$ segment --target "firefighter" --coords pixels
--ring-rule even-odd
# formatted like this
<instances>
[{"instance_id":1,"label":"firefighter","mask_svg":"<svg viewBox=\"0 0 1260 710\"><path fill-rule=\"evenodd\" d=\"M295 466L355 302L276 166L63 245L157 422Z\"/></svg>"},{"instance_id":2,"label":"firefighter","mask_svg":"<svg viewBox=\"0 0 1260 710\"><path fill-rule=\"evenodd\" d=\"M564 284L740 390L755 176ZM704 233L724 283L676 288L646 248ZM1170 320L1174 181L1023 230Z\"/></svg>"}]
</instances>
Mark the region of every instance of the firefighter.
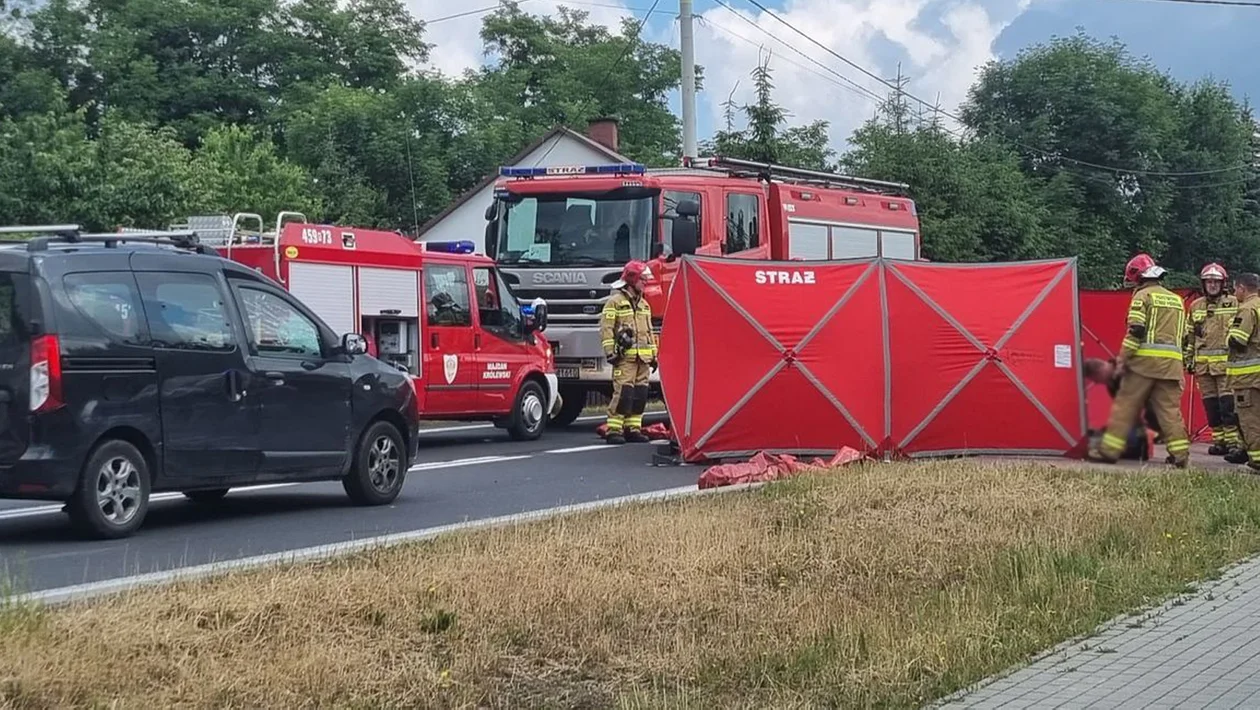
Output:
<instances>
[{"instance_id":1,"label":"firefighter","mask_svg":"<svg viewBox=\"0 0 1260 710\"><path fill-rule=\"evenodd\" d=\"M1127 440L1143 406L1150 408L1159 422L1170 464L1184 469L1189 463L1190 444L1180 410L1184 378L1183 351L1186 329L1186 316L1182 299L1159 283L1167 272L1147 254L1140 254L1129 260L1125 270L1125 285L1135 288L1127 316L1128 331L1117 364L1122 382L1114 399L1108 424L1098 447L1091 448L1088 456L1091 460L1114 463L1126 448Z\"/></svg>"},{"instance_id":2,"label":"firefighter","mask_svg":"<svg viewBox=\"0 0 1260 710\"><path fill-rule=\"evenodd\" d=\"M1227 336L1231 323L1238 311L1238 302L1234 295L1226 291L1227 272L1220 264L1210 262L1199 272L1203 295L1193 301L1190 307L1190 326L1187 368L1194 374L1202 396L1207 420L1212 432L1213 443L1208 453L1215 456L1223 456L1238 448L1239 441L1233 397L1226 384L1226 371L1228 356Z\"/></svg>"},{"instance_id":3,"label":"firefighter","mask_svg":"<svg viewBox=\"0 0 1260 710\"><path fill-rule=\"evenodd\" d=\"M642 420L649 393L649 377L657 368L657 344L652 328L652 313L644 294L644 283L651 278L651 271L643 261L631 260L624 268L620 279L613 284L614 292L603 307L601 323L601 341L606 358L613 368L613 392L608 408L606 441L611 444L640 443L649 441L642 431Z\"/></svg>"},{"instance_id":4,"label":"firefighter","mask_svg":"<svg viewBox=\"0 0 1260 710\"><path fill-rule=\"evenodd\" d=\"M1260 275L1249 273L1240 275L1236 281L1235 294L1240 303L1228 333L1228 347L1227 384L1235 399L1235 409L1240 431L1240 447L1225 457L1230 463L1246 463L1254 471L1260 471L1260 412L1255 401L1260 394L1260 329L1257 325L1257 312L1260 307Z\"/></svg>"}]
</instances>

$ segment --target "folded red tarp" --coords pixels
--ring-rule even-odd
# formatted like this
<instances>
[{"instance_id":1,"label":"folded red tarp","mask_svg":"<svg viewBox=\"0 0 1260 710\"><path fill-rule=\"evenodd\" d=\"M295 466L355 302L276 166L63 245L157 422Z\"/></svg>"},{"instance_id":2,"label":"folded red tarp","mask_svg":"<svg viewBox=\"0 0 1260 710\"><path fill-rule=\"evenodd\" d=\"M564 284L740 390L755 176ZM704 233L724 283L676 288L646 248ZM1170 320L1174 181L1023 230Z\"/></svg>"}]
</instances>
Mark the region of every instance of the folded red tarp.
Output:
<instances>
[{"instance_id":1,"label":"folded red tarp","mask_svg":"<svg viewBox=\"0 0 1260 710\"><path fill-rule=\"evenodd\" d=\"M1079 352L1080 340L1075 259L1001 264L940 264L877 260L826 262L759 262L684 256L669 295L661 341L661 382L682 455L688 461L747 457L759 452L828 456L845 448L903 456L970 454L1063 454L1084 439L1085 423Z\"/></svg>"},{"instance_id":2,"label":"folded red tarp","mask_svg":"<svg viewBox=\"0 0 1260 710\"><path fill-rule=\"evenodd\" d=\"M759 453L747 462L717 465L707 468L699 479L699 489L705 489L740 484L774 481L812 470L820 470L839 467L862 459L865 455L854 449L846 447L829 460L818 458L806 462L787 454L773 454Z\"/></svg>"}]
</instances>

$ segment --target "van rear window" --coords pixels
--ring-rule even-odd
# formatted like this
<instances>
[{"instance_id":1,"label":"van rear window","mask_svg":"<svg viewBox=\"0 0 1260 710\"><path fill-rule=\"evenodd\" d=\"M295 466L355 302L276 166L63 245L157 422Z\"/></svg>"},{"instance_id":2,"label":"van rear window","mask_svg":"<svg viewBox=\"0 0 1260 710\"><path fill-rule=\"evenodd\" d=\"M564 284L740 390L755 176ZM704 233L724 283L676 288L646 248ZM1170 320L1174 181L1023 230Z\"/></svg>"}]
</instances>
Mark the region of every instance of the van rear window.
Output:
<instances>
[{"instance_id":1,"label":"van rear window","mask_svg":"<svg viewBox=\"0 0 1260 710\"><path fill-rule=\"evenodd\" d=\"M29 283L28 277L24 274L0 272L0 344L10 344L21 341L25 336L27 329L22 315L25 311L27 306L25 289Z\"/></svg>"}]
</instances>

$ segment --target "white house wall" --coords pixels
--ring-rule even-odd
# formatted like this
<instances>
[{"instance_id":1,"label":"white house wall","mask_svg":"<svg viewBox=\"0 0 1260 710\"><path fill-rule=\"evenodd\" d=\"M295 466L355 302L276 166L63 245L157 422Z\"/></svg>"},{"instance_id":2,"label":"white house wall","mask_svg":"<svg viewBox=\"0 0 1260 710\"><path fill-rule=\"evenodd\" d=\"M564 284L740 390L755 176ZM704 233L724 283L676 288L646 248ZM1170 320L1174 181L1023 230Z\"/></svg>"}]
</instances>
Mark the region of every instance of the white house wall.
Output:
<instances>
[{"instance_id":1,"label":"white house wall","mask_svg":"<svg viewBox=\"0 0 1260 710\"><path fill-rule=\"evenodd\" d=\"M420 241L443 241L470 240L474 242L477 253L484 253L485 211L493 199L493 184L487 186L431 227L422 237ZM548 166L590 164L605 164L613 162L607 155L572 137L562 135L543 144L516 165L525 166Z\"/></svg>"}]
</instances>

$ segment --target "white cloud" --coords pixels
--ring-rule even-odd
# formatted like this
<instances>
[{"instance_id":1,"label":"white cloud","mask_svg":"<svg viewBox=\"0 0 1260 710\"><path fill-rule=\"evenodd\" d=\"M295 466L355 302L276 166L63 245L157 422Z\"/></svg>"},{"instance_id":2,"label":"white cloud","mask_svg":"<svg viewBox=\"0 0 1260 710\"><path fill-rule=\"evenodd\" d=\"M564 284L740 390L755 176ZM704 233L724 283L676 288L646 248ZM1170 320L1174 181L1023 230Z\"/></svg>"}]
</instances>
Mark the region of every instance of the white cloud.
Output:
<instances>
[{"instance_id":1,"label":"white cloud","mask_svg":"<svg viewBox=\"0 0 1260 710\"><path fill-rule=\"evenodd\" d=\"M763 0L778 16L842 56L888 80L896 75L898 61L909 80L907 91L931 103L940 98L941 107L952 112L965 97L979 67L993 57L992 45L1004 28L1026 9L1031 0L786 0ZM697 97L702 138L721 122L721 106L738 82L734 97L737 102L747 101L752 89L749 75L765 48L772 51L777 100L791 112L793 123L824 119L831 123L833 145L842 148L853 129L872 114L875 100L835 84L844 82L787 47L785 43L882 97L888 89L831 55L776 20L740 0L723 0L739 11L745 20L708 0L699 0L697 10L704 18L696 24L697 62L704 66L706 90ZM483 14L432 24L425 39L434 44L431 65L450 75L485 61L478 33ZM591 0L595 4L577 3L568 5L589 12L593 21L615 28L630 13L624 0ZM412 12L421 19L431 19L491 4L493 0L462 8L446 0L408 0ZM667 14L657 14L644 30L645 39L677 45L677 33ZM527 0L520 9L533 13L553 13L564 0ZM636 9L652 4L646 0L630 3ZM666 0L659 5L673 10L677 4Z\"/></svg>"}]
</instances>

